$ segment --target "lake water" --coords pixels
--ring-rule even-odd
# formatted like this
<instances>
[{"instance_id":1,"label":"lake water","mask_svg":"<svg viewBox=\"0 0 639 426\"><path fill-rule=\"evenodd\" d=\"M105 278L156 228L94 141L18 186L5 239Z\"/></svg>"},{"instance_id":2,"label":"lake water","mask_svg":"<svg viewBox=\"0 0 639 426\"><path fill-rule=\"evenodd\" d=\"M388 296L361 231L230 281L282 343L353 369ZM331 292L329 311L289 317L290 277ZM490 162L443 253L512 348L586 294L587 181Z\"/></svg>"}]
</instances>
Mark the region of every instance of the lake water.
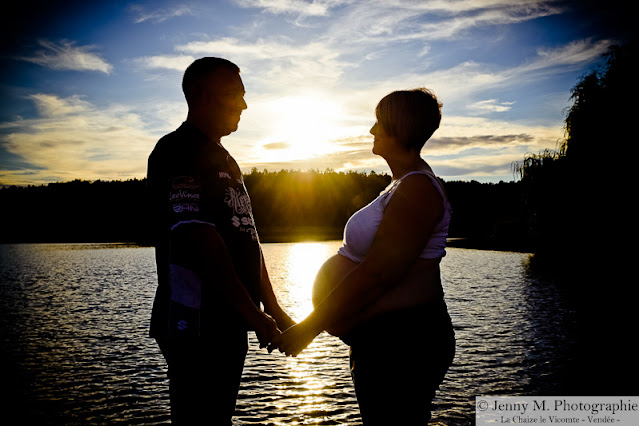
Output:
<instances>
[{"instance_id":1,"label":"lake water","mask_svg":"<svg viewBox=\"0 0 639 426\"><path fill-rule=\"evenodd\" d=\"M154 341L147 337L150 311L155 290L154 249L116 244L45 244L41 245L0 245L0 350L3 382L0 398L6 405L3 417L11 424L169 424L169 405L164 361ZM446 297L457 338L457 355L435 401L434 420L450 425L473 424L475 395L552 395L561 391L562 373L573 348L574 311L554 286L527 274L528 254L450 248L441 265ZM260 350L252 333L235 418L235 425L359 425L360 419L348 367L348 347L339 340L323 332L297 359ZM303 319L313 306L310 301L313 278L323 261L335 253L340 243L334 242L265 244L263 250L273 285L282 305L294 319Z\"/></svg>"}]
</instances>

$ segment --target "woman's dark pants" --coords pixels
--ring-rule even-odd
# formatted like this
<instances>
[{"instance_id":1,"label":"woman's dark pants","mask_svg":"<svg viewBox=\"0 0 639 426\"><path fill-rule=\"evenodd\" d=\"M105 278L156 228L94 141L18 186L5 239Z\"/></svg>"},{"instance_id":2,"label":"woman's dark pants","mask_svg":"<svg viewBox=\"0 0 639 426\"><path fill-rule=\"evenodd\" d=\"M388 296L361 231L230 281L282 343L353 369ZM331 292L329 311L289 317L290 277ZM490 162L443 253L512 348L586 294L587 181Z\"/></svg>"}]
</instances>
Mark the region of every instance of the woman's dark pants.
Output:
<instances>
[{"instance_id":1,"label":"woman's dark pants","mask_svg":"<svg viewBox=\"0 0 639 426\"><path fill-rule=\"evenodd\" d=\"M431 417L431 402L453 359L455 350L455 342L453 329L444 301L439 301L427 305L382 315L371 320L356 329L344 339L351 346L350 359L351 373L364 426L381 425L426 425Z\"/></svg>"}]
</instances>

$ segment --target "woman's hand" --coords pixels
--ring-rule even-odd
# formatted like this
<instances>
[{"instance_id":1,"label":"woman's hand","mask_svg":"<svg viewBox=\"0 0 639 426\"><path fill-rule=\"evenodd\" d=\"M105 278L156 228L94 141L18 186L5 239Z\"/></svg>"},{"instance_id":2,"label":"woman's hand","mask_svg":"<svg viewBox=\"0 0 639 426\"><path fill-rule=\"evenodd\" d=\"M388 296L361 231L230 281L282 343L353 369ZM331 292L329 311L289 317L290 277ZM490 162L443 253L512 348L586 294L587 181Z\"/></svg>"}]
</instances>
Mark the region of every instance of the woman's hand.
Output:
<instances>
[{"instance_id":1,"label":"woman's hand","mask_svg":"<svg viewBox=\"0 0 639 426\"><path fill-rule=\"evenodd\" d=\"M296 324L296 323L287 313L280 309L275 312L269 313L275 320L279 329L282 330L286 330Z\"/></svg>"},{"instance_id":2,"label":"woman's hand","mask_svg":"<svg viewBox=\"0 0 639 426\"><path fill-rule=\"evenodd\" d=\"M304 321L289 328L279 335L274 337L269 347L269 351L271 351L275 348L278 348L280 352L284 353L288 356L296 356L310 344L313 340L322 330L318 330L308 323Z\"/></svg>"}]
</instances>

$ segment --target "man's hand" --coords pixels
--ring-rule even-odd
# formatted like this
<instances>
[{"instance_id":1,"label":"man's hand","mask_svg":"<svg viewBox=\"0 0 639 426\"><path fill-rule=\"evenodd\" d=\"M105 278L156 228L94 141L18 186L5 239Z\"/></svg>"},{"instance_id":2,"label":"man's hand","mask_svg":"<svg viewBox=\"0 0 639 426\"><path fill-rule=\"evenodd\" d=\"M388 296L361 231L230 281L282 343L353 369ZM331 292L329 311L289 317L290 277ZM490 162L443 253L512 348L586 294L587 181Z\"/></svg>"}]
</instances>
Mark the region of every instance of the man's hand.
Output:
<instances>
[{"instance_id":1,"label":"man's hand","mask_svg":"<svg viewBox=\"0 0 639 426\"><path fill-rule=\"evenodd\" d=\"M274 337L279 336L281 333L276 322L272 317L267 314L262 312L260 317L257 319L253 325L254 330L258 339L260 348L267 347Z\"/></svg>"}]
</instances>

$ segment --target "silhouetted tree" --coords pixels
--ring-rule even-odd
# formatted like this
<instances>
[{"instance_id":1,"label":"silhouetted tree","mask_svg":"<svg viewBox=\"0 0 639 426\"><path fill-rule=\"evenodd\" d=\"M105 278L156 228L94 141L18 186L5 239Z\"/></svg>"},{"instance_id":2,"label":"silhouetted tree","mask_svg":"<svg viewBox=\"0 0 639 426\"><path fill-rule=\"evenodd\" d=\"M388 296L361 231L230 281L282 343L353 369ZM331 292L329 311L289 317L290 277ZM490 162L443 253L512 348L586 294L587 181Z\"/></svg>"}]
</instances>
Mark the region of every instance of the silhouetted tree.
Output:
<instances>
[{"instance_id":1,"label":"silhouetted tree","mask_svg":"<svg viewBox=\"0 0 639 426\"><path fill-rule=\"evenodd\" d=\"M570 391L584 395L637 395L639 390L636 361L632 355L634 342L628 337L634 333L636 300L632 290L635 285L629 277L633 242L629 238L634 227L634 205L630 205L633 193L627 185L633 180L631 159L635 141L637 86L635 68L637 55L636 44L632 42L624 46L614 46L609 49L603 69L586 74L571 91L573 104L567 112L565 123L566 138L557 149L527 157L519 167L526 196L529 228L535 239L536 248L533 265L544 271L551 271L574 297L576 302L578 329L578 347Z\"/></svg>"},{"instance_id":2,"label":"silhouetted tree","mask_svg":"<svg viewBox=\"0 0 639 426\"><path fill-rule=\"evenodd\" d=\"M606 54L606 66L601 70L595 70L582 77L571 91L572 106L568 109L565 121L565 138L556 149L530 155L516 166L525 188L529 231L535 242L536 249L535 258L536 262L559 273L573 274L580 269L584 258L608 251L614 236L627 232L628 222L618 207L629 199L621 186L628 183L628 171L632 169L630 163L634 118L637 89L635 78L632 74L635 66L636 48L634 42L622 47L612 46Z\"/></svg>"}]
</instances>

